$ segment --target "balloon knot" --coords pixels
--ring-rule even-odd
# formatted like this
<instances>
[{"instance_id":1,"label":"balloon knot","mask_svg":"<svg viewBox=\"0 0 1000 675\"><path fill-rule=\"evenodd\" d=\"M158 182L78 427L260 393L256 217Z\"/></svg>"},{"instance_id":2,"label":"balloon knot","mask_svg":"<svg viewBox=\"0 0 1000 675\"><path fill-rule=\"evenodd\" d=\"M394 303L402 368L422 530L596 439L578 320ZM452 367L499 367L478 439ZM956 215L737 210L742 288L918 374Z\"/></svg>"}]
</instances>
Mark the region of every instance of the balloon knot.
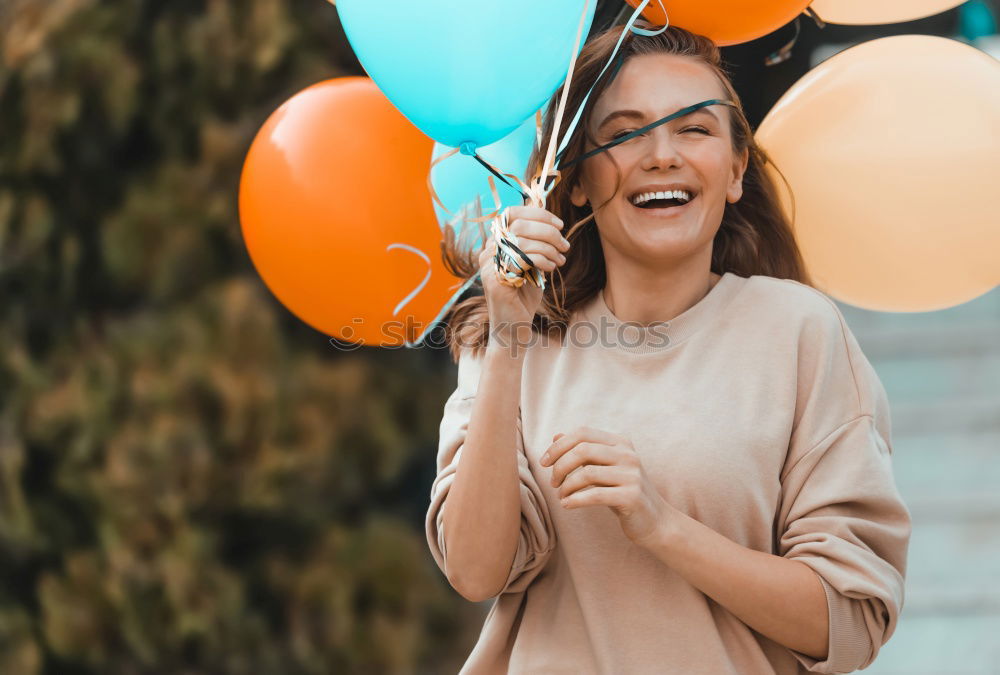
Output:
<instances>
[{"instance_id":1,"label":"balloon knot","mask_svg":"<svg viewBox=\"0 0 1000 675\"><path fill-rule=\"evenodd\" d=\"M465 155L472 156L476 155L477 145L473 142L463 142L460 146L460 152Z\"/></svg>"}]
</instances>

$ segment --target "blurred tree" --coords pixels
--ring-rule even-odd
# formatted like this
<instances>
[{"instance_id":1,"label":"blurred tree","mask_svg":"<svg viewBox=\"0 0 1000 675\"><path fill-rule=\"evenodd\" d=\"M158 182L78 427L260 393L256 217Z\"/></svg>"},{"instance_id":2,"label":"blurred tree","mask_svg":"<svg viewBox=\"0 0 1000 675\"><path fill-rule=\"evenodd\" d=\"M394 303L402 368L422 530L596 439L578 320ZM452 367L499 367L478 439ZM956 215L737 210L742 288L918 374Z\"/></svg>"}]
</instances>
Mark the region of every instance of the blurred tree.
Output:
<instances>
[{"instance_id":1,"label":"blurred tree","mask_svg":"<svg viewBox=\"0 0 1000 675\"><path fill-rule=\"evenodd\" d=\"M254 133L273 110L298 90L323 79L361 72L341 32L333 6L321 0L174 1L6 0L0 4L0 580L0 673L392 673L457 671L479 630L478 610L451 590L429 556L422 528L431 485L440 414L455 377L444 350L337 350L276 303L251 266L240 235L236 201L241 164Z\"/></svg>"}]
</instances>

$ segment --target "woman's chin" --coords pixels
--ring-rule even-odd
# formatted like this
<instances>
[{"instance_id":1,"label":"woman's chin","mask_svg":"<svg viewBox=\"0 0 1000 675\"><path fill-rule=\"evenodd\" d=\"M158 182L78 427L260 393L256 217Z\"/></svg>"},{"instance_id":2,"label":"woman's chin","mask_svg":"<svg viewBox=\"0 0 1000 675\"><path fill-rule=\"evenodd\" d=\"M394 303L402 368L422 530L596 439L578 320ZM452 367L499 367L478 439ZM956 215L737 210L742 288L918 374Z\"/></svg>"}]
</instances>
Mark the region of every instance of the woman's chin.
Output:
<instances>
[{"instance_id":1,"label":"woman's chin","mask_svg":"<svg viewBox=\"0 0 1000 675\"><path fill-rule=\"evenodd\" d=\"M625 224L625 233L631 238L640 242L645 242L652 246L672 246L692 244L700 239L701 231L700 224L697 219L688 219L665 219L661 221L642 219L629 219Z\"/></svg>"},{"instance_id":2,"label":"woman's chin","mask_svg":"<svg viewBox=\"0 0 1000 675\"><path fill-rule=\"evenodd\" d=\"M698 220L686 221L668 221L652 224L647 221L638 222L626 219L622 224L620 240L627 242L626 246L644 258L657 259L684 257L691 254L714 239L714 233L705 233Z\"/></svg>"}]
</instances>

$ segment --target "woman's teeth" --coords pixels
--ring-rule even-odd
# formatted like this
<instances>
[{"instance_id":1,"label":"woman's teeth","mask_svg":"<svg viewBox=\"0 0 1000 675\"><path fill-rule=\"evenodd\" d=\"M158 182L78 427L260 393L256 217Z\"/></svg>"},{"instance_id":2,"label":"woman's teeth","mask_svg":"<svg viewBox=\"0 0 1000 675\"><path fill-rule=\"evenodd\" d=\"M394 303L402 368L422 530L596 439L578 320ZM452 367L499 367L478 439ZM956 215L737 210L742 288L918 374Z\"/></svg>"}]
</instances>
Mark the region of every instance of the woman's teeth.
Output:
<instances>
[{"instance_id":1,"label":"woman's teeth","mask_svg":"<svg viewBox=\"0 0 1000 675\"><path fill-rule=\"evenodd\" d=\"M636 206L642 206L648 202L654 200L668 200L673 199L677 200L682 204L686 203L691 200L691 196L687 191L681 190L676 190L672 191L648 192L637 195L632 198L632 203Z\"/></svg>"}]
</instances>

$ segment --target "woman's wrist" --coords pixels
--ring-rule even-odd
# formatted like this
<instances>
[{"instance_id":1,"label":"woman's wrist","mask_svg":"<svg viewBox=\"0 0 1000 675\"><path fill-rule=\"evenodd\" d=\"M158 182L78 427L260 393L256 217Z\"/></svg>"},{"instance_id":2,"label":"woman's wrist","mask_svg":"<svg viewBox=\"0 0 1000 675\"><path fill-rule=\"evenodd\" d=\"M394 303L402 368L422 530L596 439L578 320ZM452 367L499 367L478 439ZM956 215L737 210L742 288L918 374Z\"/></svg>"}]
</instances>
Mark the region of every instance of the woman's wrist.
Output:
<instances>
[{"instance_id":1,"label":"woman's wrist","mask_svg":"<svg viewBox=\"0 0 1000 675\"><path fill-rule=\"evenodd\" d=\"M511 358L522 358L530 345L533 335L531 323L516 323L513 324L495 327L491 327L487 344L487 350L502 352Z\"/></svg>"},{"instance_id":2,"label":"woman's wrist","mask_svg":"<svg viewBox=\"0 0 1000 675\"><path fill-rule=\"evenodd\" d=\"M491 358L499 361L512 362L522 362L527 352L527 345L515 342L504 336L497 337L491 334L486 347L486 352L487 358Z\"/></svg>"},{"instance_id":3,"label":"woman's wrist","mask_svg":"<svg viewBox=\"0 0 1000 675\"><path fill-rule=\"evenodd\" d=\"M662 512L653 531L641 541L636 544L653 552L658 550L662 552L668 551L677 546L683 538L683 524L680 520L687 516L664 500Z\"/></svg>"}]
</instances>

